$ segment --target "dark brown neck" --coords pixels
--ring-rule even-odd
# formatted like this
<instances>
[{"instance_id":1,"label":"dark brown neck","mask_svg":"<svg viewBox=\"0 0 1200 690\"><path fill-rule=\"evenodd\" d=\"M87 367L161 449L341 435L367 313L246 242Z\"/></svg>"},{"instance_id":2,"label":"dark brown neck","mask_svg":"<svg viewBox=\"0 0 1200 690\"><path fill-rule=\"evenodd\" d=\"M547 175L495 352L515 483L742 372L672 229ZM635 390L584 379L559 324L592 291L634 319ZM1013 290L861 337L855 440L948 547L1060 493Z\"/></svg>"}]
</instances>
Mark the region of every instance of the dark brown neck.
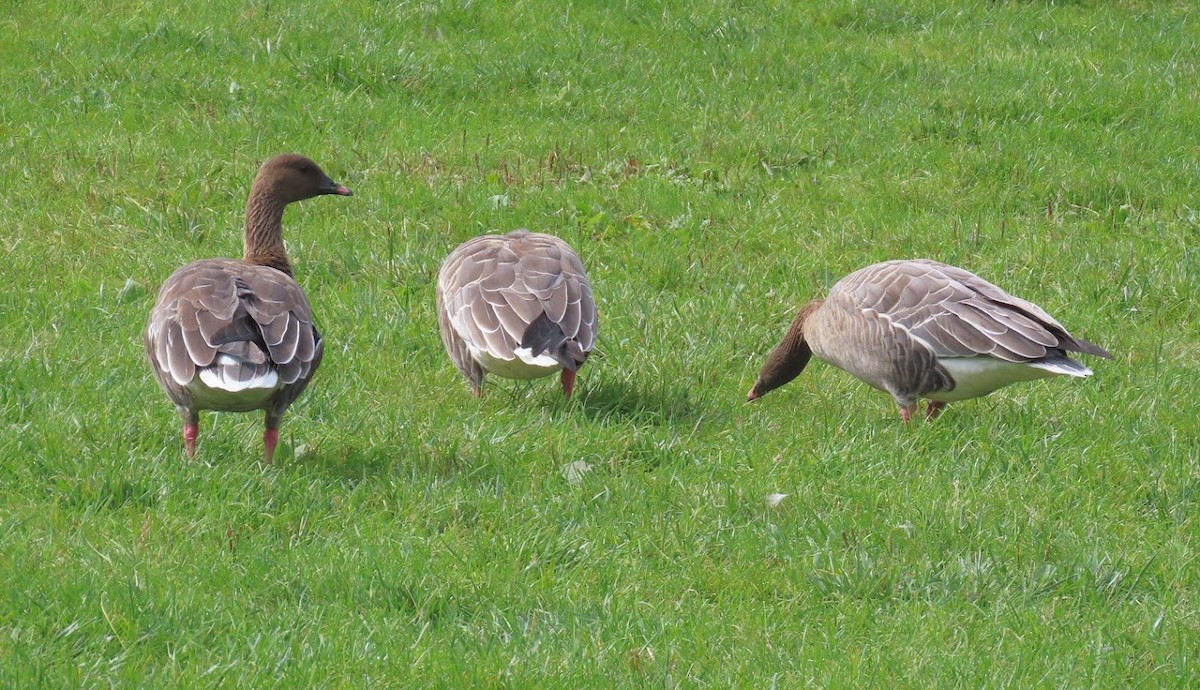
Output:
<instances>
[{"instance_id":1,"label":"dark brown neck","mask_svg":"<svg viewBox=\"0 0 1200 690\"><path fill-rule=\"evenodd\" d=\"M252 189L247 205L245 219L244 250L244 260L250 263L272 267L292 276L293 272L282 237L282 218L286 204L278 201L276 197L257 186Z\"/></svg>"},{"instance_id":2,"label":"dark brown neck","mask_svg":"<svg viewBox=\"0 0 1200 690\"><path fill-rule=\"evenodd\" d=\"M811 315L822 306L824 300L813 300L802 307L784 337L769 354L752 391L752 398L756 398L789 382L802 372L813 354L805 338L805 327Z\"/></svg>"}]
</instances>

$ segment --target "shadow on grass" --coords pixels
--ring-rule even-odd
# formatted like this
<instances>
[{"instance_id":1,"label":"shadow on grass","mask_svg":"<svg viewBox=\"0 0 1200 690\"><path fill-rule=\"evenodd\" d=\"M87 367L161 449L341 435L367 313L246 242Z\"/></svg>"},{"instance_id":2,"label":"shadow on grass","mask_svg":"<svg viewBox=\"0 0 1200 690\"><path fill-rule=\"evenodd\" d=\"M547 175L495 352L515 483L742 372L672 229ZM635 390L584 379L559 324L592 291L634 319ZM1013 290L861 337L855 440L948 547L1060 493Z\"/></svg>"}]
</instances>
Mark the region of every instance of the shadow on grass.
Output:
<instances>
[{"instance_id":1,"label":"shadow on grass","mask_svg":"<svg viewBox=\"0 0 1200 690\"><path fill-rule=\"evenodd\" d=\"M288 457L284 466L290 465L316 472L340 482L357 483L388 475L403 475L409 477L422 477L422 481L431 481L448 476L483 483L491 483L495 473L494 458L484 450L458 439L443 440L431 437L427 439L393 439L373 445L340 439L330 439L311 449L306 449L298 456Z\"/></svg>"},{"instance_id":2,"label":"shadow on grass","mask_svg":"<svg viewBox=\"0 0 1200 690\"><path fill-rule=\"evenodd\" d=\"M397 447L390 445L374 446L340 443L331 440L310 449L302 449L299 454L289 453L278 465L283 468L298 467L315 471L343 482L360 482L393 471L398 462Z\"/></svg>"},{"instance_id":3,"label":"shadow on grass","mask_svg":"<svg viewBox=\"0 0 1200 690\"><path fill-rule=\"evenodd\" d=\"M696 422L700 416L690 397L689 390L683 386L672 387L657 381L654 388L644 387L635 382L615 381L599 381L585 389L579 399L579 405L585 416L592 421L617 421L630 422L641 425L673 425L685 422Z\"/></svg>"}]
</instances>

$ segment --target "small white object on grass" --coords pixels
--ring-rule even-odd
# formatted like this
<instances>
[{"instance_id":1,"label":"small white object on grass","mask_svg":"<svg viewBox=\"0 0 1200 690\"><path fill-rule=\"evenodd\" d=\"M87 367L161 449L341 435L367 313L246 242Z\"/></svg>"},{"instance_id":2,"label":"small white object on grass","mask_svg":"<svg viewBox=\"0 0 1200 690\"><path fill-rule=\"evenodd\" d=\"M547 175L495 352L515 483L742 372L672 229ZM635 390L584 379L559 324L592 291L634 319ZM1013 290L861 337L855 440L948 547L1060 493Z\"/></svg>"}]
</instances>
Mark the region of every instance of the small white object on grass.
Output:
<instances>
[{"instance_id":1,"label":"small white object on grass","mask_svg":"<svg viewBox=\"0 0 1200 690\"><path fill-rule=\"evenodd\" d=\"M766 496L766 501L769 508L776 508L784 499L788 497L788 494L780 493L773 493Z\"/></svg>"},{"instance_id":2,"label":"small white object on grass","mask_svg":"<svg viewBox=\"0 0 1200 690\"><path fill-rule=\"evenodd\" d=\"M585 461L581 460L576 460L563 466L562 473L565 479L572 485L579 485L582 481L583 475L591 469L591 465Z\"/></svg>"}]
</instances>

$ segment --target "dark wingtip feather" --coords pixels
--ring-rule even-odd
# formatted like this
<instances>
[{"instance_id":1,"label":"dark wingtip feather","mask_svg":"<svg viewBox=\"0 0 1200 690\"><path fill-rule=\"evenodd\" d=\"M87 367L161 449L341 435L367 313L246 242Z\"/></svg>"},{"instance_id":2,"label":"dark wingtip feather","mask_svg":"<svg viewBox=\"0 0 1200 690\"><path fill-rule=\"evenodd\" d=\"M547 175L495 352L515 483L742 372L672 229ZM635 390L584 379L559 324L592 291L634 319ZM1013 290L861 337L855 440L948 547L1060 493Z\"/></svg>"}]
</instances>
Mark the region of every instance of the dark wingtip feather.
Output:
<instances>
[{"instance_id":1,"label":"dark wingtip feather","mask_svg":"<svg viewBox=\"0 0 1200 690\"><path fill-rule=\"evenodd\" d=\"M579 357L580 349L577 345L572 349L572 341L568 339L561 326L553 321L547 314L543 313L527 328L522 336L520 347L529 349L534 356L538 356L544 352L560 363L569 371L576 371L586 358L586 351Z\"/></svg>"},{"instance_id":2,"label":"dark wingtip feather","mask_svg":"<svg viewBox=\"0 0 1200 690\"><path fill-rule=\"evenodd\" d=\"M1107 359L1113 359L1113 355L1105 349L1089 341L1072 337L1072 342L1066 345L1065 349L1078 352L1095 355Z\"/></svg>"}]
</instances>

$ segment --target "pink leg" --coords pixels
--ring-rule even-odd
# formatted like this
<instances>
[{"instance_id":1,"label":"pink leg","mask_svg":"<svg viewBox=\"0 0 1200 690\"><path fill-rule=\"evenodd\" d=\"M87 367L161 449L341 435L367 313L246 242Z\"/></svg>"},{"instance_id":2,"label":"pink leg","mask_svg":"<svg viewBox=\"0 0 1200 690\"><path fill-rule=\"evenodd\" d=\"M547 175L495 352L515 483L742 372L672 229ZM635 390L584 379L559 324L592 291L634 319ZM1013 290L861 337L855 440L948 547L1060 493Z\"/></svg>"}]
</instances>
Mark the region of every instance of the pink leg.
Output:
<instances>
[{"instance_id":1,"label":"pink leg","mask_svg":"<svg viewBox=\"0 0 1200 690\"><path fill-rule=\"evenodd\" d=\"M188 459L194 458L198 434L198 424L190 424L184 423L183 434L185 442L185 451Z\"/></svg>"},{"instance_id":2,"label":"pink leg","mask_svg":"<svg viewBox=\"0 0 1200 690\"><path fill-rule=\"evenodd\" d=\"M561 384L565 396L568 397L572 394L576 378L576 372L565 369L563 369L561 373Z\"/></svg>"},{"instance_id":3,"label":"pink leg","mask_svg":"<svg viewBox=\"0 0 1200 690\"><path fill-rule=\"evenodd\" d=\"M266 464L273 464L273 457L278 441L278 429L268 428L264 432L263 439L265 454L265 460Z\"/></svg>"},{"instance_id":4,"label":"pink leg","mask_svg":"<svg viewBox=\"0 0 1200 690\"><path fill-rule=\"evenodd\" d=\"M915 404L910 407L901 407L899 412L902 420L906 425L911 422L912 417L917 410L917 406Z\"/></svg>"},{"instance_id":5,"label":"pink leg","mask_svg":"<svg viewBox=\"0 0 1200 690\"><path fill-rule=\"evenodd\" d=\"M483 390L481 386L479 387L472 385L471 387L471 391L474 397L480 400L483 396Z\"/></svg>"},{"instance_id":6,"label":"pink leg","mask_svg":"<svg viewBox=\"0 0 1200 690\"><path fill-rule=\"evenodd\" d=\"M946 402L931 401L927 404L925 417L928 422L938 417L946 405Z\"/></svg>"}]
</instances>

